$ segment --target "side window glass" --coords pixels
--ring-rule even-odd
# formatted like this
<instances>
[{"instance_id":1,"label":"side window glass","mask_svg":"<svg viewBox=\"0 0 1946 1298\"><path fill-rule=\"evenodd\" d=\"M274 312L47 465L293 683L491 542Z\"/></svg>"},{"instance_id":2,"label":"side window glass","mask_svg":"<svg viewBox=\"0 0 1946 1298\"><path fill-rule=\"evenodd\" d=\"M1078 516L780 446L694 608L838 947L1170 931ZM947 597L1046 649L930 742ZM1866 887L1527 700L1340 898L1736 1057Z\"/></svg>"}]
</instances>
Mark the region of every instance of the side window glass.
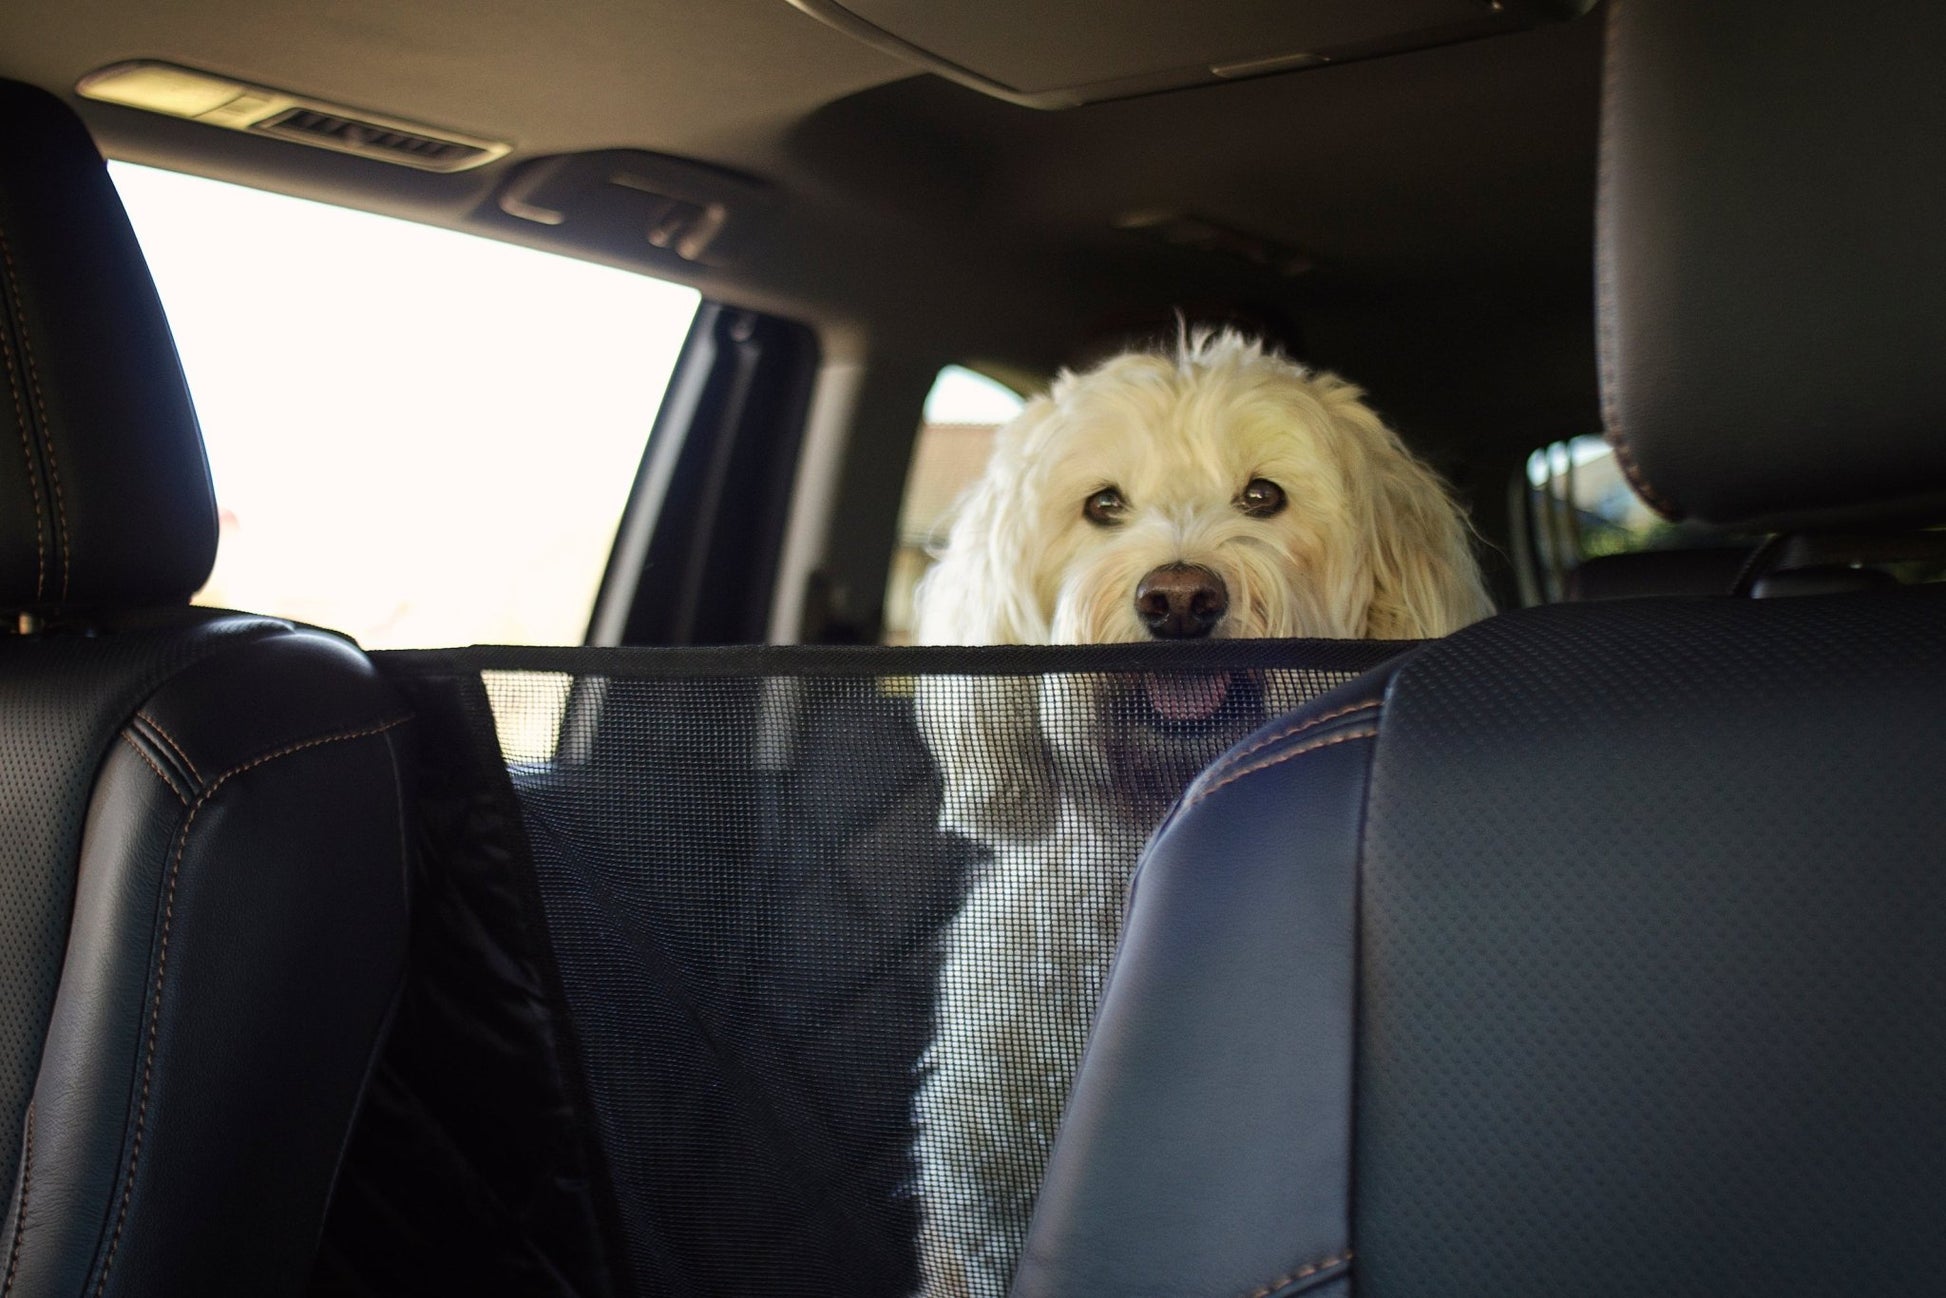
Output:
<instances>
[{"instance_id":1,"label":"side window glass","mask_svg":"<svg viewBox=\"0 0 1946 1298\"><path fill-rule=\"evenodd\" d=\"M987 377L956 365L942 369L928 396L909 467L886 594L883 639L888 644L910 643L913 630L913 590L931 564L951 525L953 505L984 471L995 431L1020 412L1025 402L1019 394Z\"/></svg>"},{"instance_id":2,"label":"side window glass","mask_svg":"<svg viewBox=\"0 0 1946 1298\"><path fill-rule=\"evenodd\" d=\"M1527 604L1562 600L1569 574L1586 559L1636 551L1726 544L1732 540L1704 528L1681 526L1663 519L1634 493L1613 450L1601 436L1586 435L1554 443L1531 452L1517 490L1525 501L1520 524L1524 552L1521 575Z\"/></svg>"},{"instance_id":3,"label":"side window glass","mask_svg":"<svg viewBox=\"0 0 1946 1298\"><path fill-rule=\"evenodd\" d=\"M216 570L196 602L282 615L348 632L369 649L485 643L573 644L583 640L600 577L654 417L700 297L693 289L473 236L118 162L110 167L157 280L203 426L222 522Z\"/></svg>"}]
</instances>

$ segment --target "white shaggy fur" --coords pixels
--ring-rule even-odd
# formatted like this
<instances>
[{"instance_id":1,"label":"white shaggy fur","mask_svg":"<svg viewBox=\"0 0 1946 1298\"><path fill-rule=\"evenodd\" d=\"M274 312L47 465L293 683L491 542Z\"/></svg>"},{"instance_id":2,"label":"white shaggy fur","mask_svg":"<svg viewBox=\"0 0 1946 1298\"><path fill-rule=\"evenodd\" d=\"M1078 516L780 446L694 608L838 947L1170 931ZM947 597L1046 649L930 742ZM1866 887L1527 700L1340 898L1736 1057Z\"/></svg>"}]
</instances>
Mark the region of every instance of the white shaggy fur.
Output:
<instances>
[{"instance_id":1,"label":"white shaggy fur","mask_svg":"<svg viewBox=\"0 0 1946 1298\"><path fill-rule=\"evenodd\" d=\"M918 639L927 644L1064 644L1148 640L1134 592L1152 569L1184 563L1213 571L1227 588L1228 610L1210 633L1219 637L1421 638L1443 635L1490 612L1463 517L1440 483L1341 379L1304 369L1237 333L1188 336L1174 354L1127 354L1060 381L998 434L988 470L962 503L943 555L918 592ZM1029 678L927 678L918 699L921 728L945 780L941 824L991 850L946 936L934 1035L916 1105L922 1289L927 1298L1000 1298L1006 1292L1049 1147L1118 936L1125 878L1162 809L1115 798L1107 748L1040 728L1042 683ZM1278 485L1287 499L1281 513L1253 518L1238 506L1245 485L1260 478ZM1084 501L1110 486L1128 503L1124 520L1104 528L1084 518ZM1070 867L1081 859L1118 863L1116 886ZM1265 680L1261 707L1271 714L1292 702L1287 686Z\"/></svg>"},{"instance_id":2,"label":"white shaggy fur","mask_svg":"<svg viewBox=\"0 0 1946 1298\"><path fill-rule=\"evenodd\" d=\"M1360 389L1332 375L1312 372L1227 331L1190 338L1176 356L1125 353L1082 375L1067 374L999 433L986 474L962 504L941 559L918 591L918 640L930 644L1043 644L1135 641L1149 638L1133 607L1134 585L1156 566L1176 562L1207 566L1228 584L1232 608L1217 636L1411 639L1444 634L1489 612L1463 518L1440 483L1362 401ZM1235 506L1236 495L1253 478L1266 478L1285 490L1289 506L1268 520L1245 517ZM1081 505L1096 489L1118 486L1134 508L1129 522L1111 530L1089 525Z\"/></svg>"}]
</instances>

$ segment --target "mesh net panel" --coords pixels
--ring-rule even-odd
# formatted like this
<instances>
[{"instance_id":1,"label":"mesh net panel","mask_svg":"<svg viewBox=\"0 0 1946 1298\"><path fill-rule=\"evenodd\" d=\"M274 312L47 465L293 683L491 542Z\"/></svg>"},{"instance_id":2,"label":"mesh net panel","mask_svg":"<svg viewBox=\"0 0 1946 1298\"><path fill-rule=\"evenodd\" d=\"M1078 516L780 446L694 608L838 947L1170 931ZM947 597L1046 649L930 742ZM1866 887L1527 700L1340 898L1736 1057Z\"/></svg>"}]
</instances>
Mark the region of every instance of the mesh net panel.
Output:
<instances>
[{"instance_id":1,"label":"mesh net panel","mask_svg":"<svg viewBox=\"0 0 1946 1298\"><path fill-rule=\"evenodd\" d=\"M1146 836L1201 767L1265 720L1375 666L1398 647L1349 641L1029 650L469 651L459 665L480 672L526 828L545 917L619 1211L625 1254L642 1293L1003 1294L1120 926L1124 887Z\"/></svg>"}]
</instances>

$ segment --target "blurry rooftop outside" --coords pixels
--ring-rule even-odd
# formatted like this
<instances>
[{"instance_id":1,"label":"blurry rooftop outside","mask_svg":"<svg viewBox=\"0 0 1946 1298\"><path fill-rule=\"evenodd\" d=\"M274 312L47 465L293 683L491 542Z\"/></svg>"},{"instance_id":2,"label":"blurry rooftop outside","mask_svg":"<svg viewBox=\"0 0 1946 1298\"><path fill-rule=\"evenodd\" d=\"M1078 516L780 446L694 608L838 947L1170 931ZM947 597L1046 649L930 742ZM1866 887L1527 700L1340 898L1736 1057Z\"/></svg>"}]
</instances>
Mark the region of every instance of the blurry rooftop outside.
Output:
<instances>
[{"instance_id":1,"label":"blurry rooftop outside","mask_svg":"<svg viewBox=\"0 0 1946 1298\"><path fill-rule=\"evenodd\" d=\"M636 467L700 296L690 288L460 233L118 162L111 171L159 285L202 423L221 517L221 539L214 573L196 603L281 615L347 632L369 649L483 643L579 644Z\"/></svg>"}]
</instances>

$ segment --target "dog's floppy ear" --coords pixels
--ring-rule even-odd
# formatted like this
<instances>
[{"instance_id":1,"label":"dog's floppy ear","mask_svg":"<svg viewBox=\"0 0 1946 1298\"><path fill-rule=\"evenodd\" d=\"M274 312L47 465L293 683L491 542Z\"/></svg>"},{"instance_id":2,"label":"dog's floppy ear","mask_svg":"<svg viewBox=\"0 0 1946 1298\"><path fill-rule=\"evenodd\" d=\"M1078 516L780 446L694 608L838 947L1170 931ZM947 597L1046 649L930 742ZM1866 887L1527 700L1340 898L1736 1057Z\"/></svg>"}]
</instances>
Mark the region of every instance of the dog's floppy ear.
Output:
<instances>
[{"instance_id":1,"label":"dog's floppy ear","mask_svg":"<svg viewBox=\"0 0 1946 1298\"><path fill-rule=\"evenodd\" d=\"M939 769L943 786L939 824L985 844L1029 841L1051 828L1055 809L1055 767L1040 725L1038 680L1031 677L939 676L921 677L915 697L916 714L922 736Z\"/></svg>"},{"instance_id":2,"label":"dog's floppy ear","mask_svg":"<svg viewBox=\"0 0 1946 1298\"><path fill-rule=\"evenodd\" d=\"M1034 470L1027 447L1032 432L1054 409L1046 398L1038 398L995 435L993 452L983 475L957 504L944 552L915 589L916 639L923 644L1037 644L1048 642L1049 618L1034 587L1033 576L1038 570L1032 545L1039 508L1033 496Z\"/></svg>"},{"instance_id":3,"label":"dog's floppy ear","mask_svg":"<svg viewBox=\"0 0 1946 1298\"><path fill-rule=\"evenodd\" d=\"M1362 635L1375 639L1413 639L1443 636L1494 612L1473 553L1471 527L1447 488L1367 406L1333 401L1333 415L1358 425L1356 442L1365 448L1364 464L1347 466L1367 497L1370 533L1367 550L1373 589Z\"/></svg>"}]
</instances>

